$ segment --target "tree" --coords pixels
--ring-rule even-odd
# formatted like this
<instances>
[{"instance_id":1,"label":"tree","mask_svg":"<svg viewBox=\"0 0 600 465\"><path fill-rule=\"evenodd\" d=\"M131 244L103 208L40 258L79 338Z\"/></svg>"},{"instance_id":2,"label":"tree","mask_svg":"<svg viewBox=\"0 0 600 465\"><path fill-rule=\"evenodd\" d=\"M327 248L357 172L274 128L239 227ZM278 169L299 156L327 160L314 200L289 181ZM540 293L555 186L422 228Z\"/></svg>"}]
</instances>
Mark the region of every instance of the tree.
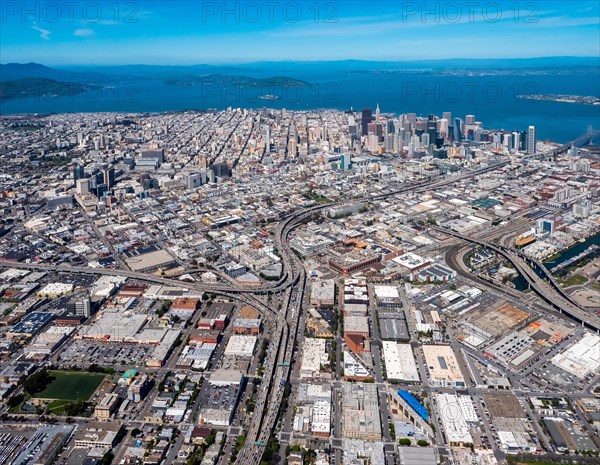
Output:
<instances>
[{"instance_id":1,"label":"tree","mask_svg":"<svg viewBox=\"0 0 600 465\"><path fill-rule=\"evenodd\" d=\"M113 459L114 459L114 455L112 451L113 450L110 450L104 454L101 461L102 465L109 465L111 464Z\"/></svg>"},{"instance_id":2,"label":"tree","mask_svg":"<svg viewBox=\"0 0 600 465\"><path fill-rule=\"evenodd\" d=\"M7 402L8 407L11 408L18 406L24 399L24 395L22 394L17 394L17 395L10 397Z\"/></svg>"},{"instance_id":3,"label":"tree","mask_svg":"<svg viewBox=\"0 0 600 465\"><path fill-rule=\"evenodd\" d=\"M422 439L417 441L417 445L421 447L425 447L429 445L428 441Z\"/></svg>"},{"instance_id":4,"label":"tree","mask_svg":"<svg viewBox=\"0 0 600 465\"><path fill-rule=\"evenodd\" d=\"M67 404L64 408L65 414L69 416L78 416L82 415L85 411L87 407L87 403L86 402L82 400L78 400L78 401Z\"/></svg>"},{"instance_id":5,"label":"tree","mask_svg":"<svg viewBox=\"0 0 600 465\"><path fill-rule=\"evenodd\" d=\"M43 369L36 372L28 378L23 382L23 388L29 395L33 396L38 393L43 391L55 378L49 374L47 370Z\"/></svg>"},{"instance_id":6,"label":"tree","mask_svg":"<svg viewBox=\"0 0 600 465\"><path fill-rule=\"evenodd\" d=\"M411 440L407 438L402 438L399 440L399 444L402 446L410 446L411 444Z\"/></svg>"}]
</instances>

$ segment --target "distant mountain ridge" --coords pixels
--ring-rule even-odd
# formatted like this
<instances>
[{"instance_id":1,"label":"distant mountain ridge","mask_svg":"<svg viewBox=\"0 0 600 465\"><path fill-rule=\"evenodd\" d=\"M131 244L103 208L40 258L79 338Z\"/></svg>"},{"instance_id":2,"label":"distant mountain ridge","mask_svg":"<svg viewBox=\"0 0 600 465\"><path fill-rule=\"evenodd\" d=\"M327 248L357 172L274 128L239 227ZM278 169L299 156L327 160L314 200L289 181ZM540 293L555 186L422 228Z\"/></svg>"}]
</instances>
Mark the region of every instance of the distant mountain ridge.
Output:
<instances>
[{"instance_id":1,"label":"distant mountain ridge","mask_svg":"<svg viewBox=\"0 0 600 465\"><path fill-rule=\"evenodd\" d=\"M327 72L344 72L376 70L397 70L469 68L477 69L486 68L524 68L574 66L591 66L600 67L600 57L540 57L536 58L472 59L457 58L434 60L414 60L378 61L356 60L318 61L270 61L221 65L198 64L192 65L150 65L142 64L50 67L37 63L14 63L0 64L0 81L27 78L43 78L74 82L79 81L84 82L105 80L117 78L177 80L192 76L215 75L250 75L264 77L280 76L284 73Z\"/></svg>"}]
</instances>

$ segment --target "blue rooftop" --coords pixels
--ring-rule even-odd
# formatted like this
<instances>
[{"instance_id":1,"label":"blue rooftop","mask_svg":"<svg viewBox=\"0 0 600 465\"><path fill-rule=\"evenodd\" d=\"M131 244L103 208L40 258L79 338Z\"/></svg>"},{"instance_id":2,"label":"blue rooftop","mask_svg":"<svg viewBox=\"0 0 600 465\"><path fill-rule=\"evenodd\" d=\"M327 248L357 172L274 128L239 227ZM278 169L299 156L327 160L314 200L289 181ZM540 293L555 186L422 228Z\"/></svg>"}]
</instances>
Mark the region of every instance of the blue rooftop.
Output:
<instances>
[{"instance_id":1,"label":"blue rooftop","mask_svg":"<svg viewBox=\"0 0 600 465\"><path fill-rule=\"evenodd\" d=\"M428 421L429 416L427 410L409 391L405 390L398 390L398 395L418 414L423 420Z\"/></svg>"}]
</instances>

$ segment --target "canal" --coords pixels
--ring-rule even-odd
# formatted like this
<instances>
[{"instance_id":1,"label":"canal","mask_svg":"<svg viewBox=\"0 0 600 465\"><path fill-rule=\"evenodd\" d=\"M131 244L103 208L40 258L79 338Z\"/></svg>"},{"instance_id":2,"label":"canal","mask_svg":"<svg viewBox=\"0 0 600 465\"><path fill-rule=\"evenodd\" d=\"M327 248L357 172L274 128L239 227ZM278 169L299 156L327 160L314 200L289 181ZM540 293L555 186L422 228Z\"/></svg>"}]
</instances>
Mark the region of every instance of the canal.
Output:
<instances>
[{"instance_id":1,"label":"canal","mask_svg":"<svg viewBox=\"0 0 600 465\"><path fill-rule=\"evenodd\" d=\"M593 245L600 246L600 233L598 233L589 237L583 242L577 242L572 246L555 256L551 257L552 260L544 261L544 265L549 269L550 269L580 254ZM512 281L518 291L525 291L528 287L527 282L520 274Z\"/></svg>"}]
</instances>

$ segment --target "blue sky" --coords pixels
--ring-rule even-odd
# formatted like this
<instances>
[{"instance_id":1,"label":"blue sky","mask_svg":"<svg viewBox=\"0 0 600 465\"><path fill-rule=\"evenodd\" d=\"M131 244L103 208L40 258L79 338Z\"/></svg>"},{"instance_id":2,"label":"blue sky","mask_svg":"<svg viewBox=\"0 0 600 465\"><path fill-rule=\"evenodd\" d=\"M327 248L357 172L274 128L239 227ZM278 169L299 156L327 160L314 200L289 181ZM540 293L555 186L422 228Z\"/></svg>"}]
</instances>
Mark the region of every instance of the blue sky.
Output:
<instances>
[{"instance_id":1,"label":"blue sky","mask_svg":"<svg viewBox=\"0 0 600 465\"><path fill-rule=\"evenodd\" d=\"M261 61L362 59L367 60L403 60L457 58L506 58L556 56L600 56L600 2L594 1L461 1L426 2L422 1L287 1L283 0L246 2L198 1L89 1L85 0L28 2L1 0L0 5L0 63L37 61L50 66L71 65L164 64L180 65L205 63L220 64Z\"/></svg>"}]
</instances>

